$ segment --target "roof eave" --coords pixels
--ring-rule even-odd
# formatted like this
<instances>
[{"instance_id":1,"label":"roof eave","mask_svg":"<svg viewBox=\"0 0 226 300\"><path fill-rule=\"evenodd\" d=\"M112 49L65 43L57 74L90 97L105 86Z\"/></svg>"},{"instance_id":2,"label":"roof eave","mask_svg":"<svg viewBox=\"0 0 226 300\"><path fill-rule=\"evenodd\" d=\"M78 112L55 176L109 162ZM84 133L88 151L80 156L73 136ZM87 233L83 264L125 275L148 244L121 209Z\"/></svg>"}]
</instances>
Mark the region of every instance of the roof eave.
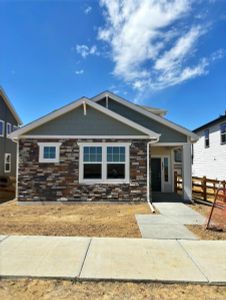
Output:
<instances>
[{"instance_id":1,"label":"roof eave","mask_svg":"<svg viewBox=\"0 0 226 300\"><path fill-rule=\"evenodd\" d=\"M18 125L22 125L23 122L22 121L16 111L13 105L6 94L3 88L0 85L0 94L2 95L3 99L5 102L7 106L13 115L16 120L18 124Z\"/></svg>"}]
</instances>

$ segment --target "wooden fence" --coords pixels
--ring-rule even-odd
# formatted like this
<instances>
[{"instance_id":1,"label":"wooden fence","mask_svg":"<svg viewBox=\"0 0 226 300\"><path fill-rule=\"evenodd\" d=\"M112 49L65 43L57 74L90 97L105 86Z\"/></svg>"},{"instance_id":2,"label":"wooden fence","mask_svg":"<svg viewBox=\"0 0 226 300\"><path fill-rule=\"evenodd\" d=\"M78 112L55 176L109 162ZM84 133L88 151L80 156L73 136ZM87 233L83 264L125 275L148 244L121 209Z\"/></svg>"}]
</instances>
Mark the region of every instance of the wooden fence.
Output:
<instances>
[{"instance_id":1,"label":"wooden fence","mask_svg":"<svg viewBox=\"0 0 226 300\"><path fill-rule=\"evenodd\" d=\"M193 197L196 197L206 201L211 201L213 200L218 187L220 186L224 188L226 188L226 181L221 181L213 179L206 178L205 176L201 177L192 177L192 189ZM176 171L174 174L174 191L177 193L182 190L183 180L182 181L182 176L178 175Z\"/></svg>"}]
</instances>

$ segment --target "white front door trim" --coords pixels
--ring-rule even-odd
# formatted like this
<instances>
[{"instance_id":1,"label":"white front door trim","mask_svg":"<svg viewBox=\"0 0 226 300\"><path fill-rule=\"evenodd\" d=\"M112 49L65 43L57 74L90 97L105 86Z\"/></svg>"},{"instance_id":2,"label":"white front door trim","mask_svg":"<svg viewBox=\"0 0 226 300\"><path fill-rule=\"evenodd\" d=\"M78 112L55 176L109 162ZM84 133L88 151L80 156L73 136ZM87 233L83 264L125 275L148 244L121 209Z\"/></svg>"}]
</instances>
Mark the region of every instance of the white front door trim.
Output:
<instances>
[{"instance_id":1,"label":"white front door trim","mask_svg":"<svg viewBox=\"0 0 226 300\"><path fill-rule=\"evenodd\" d=\"M172 184L172 171L170 155L151 155L151 159L154 158L160 158L161 160L161 192L165 192L165 184L173 185ZM164 177L164 158L167 158L168 160L168 182L165 182Z\"/></svg>"}]
</instances>

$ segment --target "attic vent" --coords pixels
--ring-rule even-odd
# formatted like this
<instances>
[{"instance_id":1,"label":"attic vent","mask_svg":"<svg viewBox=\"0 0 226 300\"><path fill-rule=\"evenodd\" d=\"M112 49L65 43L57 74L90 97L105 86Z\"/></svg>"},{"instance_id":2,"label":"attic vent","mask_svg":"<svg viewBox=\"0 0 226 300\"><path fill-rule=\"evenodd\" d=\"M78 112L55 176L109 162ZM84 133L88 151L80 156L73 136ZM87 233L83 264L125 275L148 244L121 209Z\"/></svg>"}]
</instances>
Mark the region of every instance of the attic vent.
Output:
<instances>
[{"instance_id":1,"label":"attic vent","mask_svg":"<svg viewBox=\"0 0 226 300\"><path fill-rule=\"evenodd\" d=\"M108 108L108 95L106 95L106 108Z\"/></svg>"}]
</instances>

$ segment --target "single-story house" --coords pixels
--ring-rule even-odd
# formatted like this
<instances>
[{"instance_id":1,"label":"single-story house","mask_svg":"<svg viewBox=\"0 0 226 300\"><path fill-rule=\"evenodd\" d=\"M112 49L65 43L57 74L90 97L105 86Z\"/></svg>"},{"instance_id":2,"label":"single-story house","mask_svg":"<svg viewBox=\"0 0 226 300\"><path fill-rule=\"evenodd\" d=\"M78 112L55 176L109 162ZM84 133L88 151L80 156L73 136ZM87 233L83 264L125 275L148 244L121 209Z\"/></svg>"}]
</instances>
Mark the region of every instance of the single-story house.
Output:
<instances>
[{"instance_id":1,"label":"single-story house","mask_svg":"<svg viewBox=\"0 0 226 300\"><path fill-rule=\"evenodd\" d=\"M18 200L22 202L32 201L151 201L151 191L168 192L174 192L174 149L182 148L183 197L188 200L192 198L191 175L191 143L197 142L197 135L181 126L169 121L165 117L166 111L159 109L137 105L122 98L110 92L106 91L92 98L83 97L19 129L10 135L12 139L18 143L19 151L18 174Z\"/></svg>"},{"instance_id":2,"label":"single-story house","mask_svg":"<svg viewBox=\"0 0 226 300\"><path fill-rule=\"evenodd\" d=\"M226 110L223 114L211 121L203 124L194 130L194 133L198 135L199 139L197 143L193 145L193 159L192 172L193 176L201 177L206 176L207 178L221 180L226 180Z\"/></svg>"}]
</instances>

